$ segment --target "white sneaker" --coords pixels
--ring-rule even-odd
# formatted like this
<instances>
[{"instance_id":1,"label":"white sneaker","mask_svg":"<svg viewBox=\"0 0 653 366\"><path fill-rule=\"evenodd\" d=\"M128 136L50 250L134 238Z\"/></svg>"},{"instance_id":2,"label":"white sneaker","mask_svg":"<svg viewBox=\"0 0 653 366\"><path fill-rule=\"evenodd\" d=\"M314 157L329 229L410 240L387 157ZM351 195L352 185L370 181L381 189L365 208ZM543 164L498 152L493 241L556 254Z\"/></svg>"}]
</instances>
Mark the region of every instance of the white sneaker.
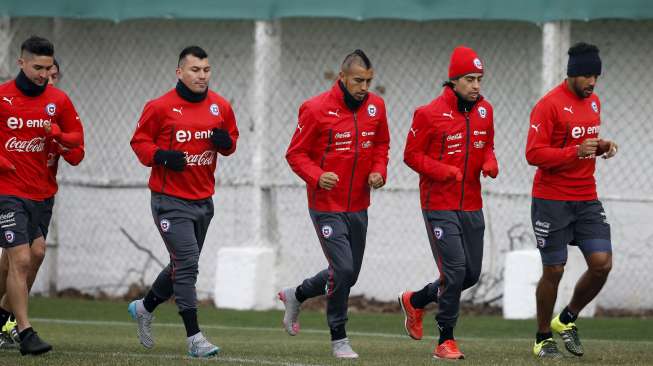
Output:
<instances>
[{"instance_id":1,"label":"white sneaker","mask_svg":"<svg viewBox=\"0 0 653 366\"><path fill-rule=\"evenodd\" d=\"M332 341L332 351L333 355L337 358L343 358L354 359L360 356L353 350L351 346L348 338L343 338L343 339Z\"/></svg>"},{"instance_id":2,"label":"white sneaker","mask_svg":"<svg viewBox=\"0 0 653 366\"><path fill-rule=\"evenodd\" d=\"M285 312L283 322L285 329L289 335L294 336L299 333L300 329L300 325L298 319L301 303L296 299L295 294L295 287L289 287L285 288L278 293L278 297L284 304L285 308Z\"/></svg>"},{"instance_id":3,"label":"white sneaker","mask_svg":"<svg viewBox=\"0 0 653 366\"><path fill-rule=\"evenodd\" d=\"M154 345L154 340L152 334L152 322L154 318L153 314L146 310L143 305L143 299L139 299L131 302L128 307L128 311L131 316L137 323L137 332L140 343L146 348L152 348Z\"/></svg>"},{"instance_id":4,"label":"white sneaker","mask_svg":"<svg viewBox=\"0 0 653 366\"><path fill-rule=\"evenodd\" d=\"M201 332L187 338L188 348L188 354L192 357L205 358L213 356L219 353L220 349L218 346L214 345L207 340Z\"/></svg>"}]
</instances>

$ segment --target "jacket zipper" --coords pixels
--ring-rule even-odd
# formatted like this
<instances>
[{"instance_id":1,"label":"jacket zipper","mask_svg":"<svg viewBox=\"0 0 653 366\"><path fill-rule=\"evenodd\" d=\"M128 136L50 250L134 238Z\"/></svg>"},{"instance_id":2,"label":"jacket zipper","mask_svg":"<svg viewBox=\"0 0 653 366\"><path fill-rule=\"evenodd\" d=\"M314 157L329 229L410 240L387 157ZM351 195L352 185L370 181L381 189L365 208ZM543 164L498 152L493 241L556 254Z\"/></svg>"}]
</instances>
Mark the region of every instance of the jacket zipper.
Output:
<instances>
[{"instance_id":1,"label":"jacket zipper","mask_svg":"<svg viewBox=\"0 0 653 366\"><path fill-rule=\"evenodd\" d=\"M358 137L357 118L355 110L353 113L354 124L355 136L355 142L354 161L352 167L352 172L350 180L350 185L349 190L347 210L349 211L351 206L351 198L353 186L355 170L356 165L357 161L358 151Z\"/></svg>"},{"instance_id":2,"label":"jacket zipper","mask_svg":"<svg viewBox=\"0 0 653 366\"><path fill-rule=\"evenodd\" d=\"M328 142L322 157L320 164L320 168L322 168L323 169L326 158L329 151L329 149L332 143L332 136L333 130L329 128L328 135ZM312 200L313 204L315 201L315 196L319 187L319 181L318 184L318 188L313 191Z\"/></svg>"},{"instance_id":3,"label":"jacket zipper","mask_svg":"<svg viewBox=\"0 0 653 366\"><path fill-rule=\"evenodd\" d=\"M466 137L465 158L463 170L462 185L461 191L460 206L460 210L463 210L465 181L466 177L468 159L469 155L470 132L470 124L469 113L467 112L465 113L466 129Z\"/></svg>"}]
</instances>

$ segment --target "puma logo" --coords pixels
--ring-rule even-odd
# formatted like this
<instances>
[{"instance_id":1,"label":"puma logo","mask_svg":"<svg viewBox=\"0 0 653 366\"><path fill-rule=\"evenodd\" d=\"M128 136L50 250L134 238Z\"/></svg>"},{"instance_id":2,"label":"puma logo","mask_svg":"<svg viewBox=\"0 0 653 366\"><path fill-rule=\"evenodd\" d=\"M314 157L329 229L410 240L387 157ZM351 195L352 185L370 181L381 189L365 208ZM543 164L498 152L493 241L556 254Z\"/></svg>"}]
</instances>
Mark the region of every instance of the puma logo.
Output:
<instances>
[{"instance_id":1,"label":"puma logo","mask_svg":"<svg viewBox=\"0 0 653 366\"><path fill-rule=\"evenodd\" d=\"M448 114L443 112L442 115L451 118L449 119L454 119L453 117L453 113L451 110Z\"/></svg>"},{"instance_id":2,"label":"puma logo","mask_svg":"<svg viewBox=\"0 0 653 366\"><path fill-rule=\"evenodd\" d=\"M11 105L14 105L12 104L13 96L12 98L4 97L3 96L3 101L5 101Z\"/></svg>"},{"instance_id":3,"label":"puma logo","mask_svg":"<svg viewBox=\"0 0 653 366\"><path fill-rule=\"evenodd\" d=\"M536 125L532 124L531 123L531 128L535 129L538 134L539 132L539 127L541 124L541 123Z\"/></svg>"},{"instance_id":4,"label":"puma logo","mask_svg":"<svg viewBox=\"0 0 653 366\"><path fill-rule=\"evenodd\" d=\"M571 114L573 114L572 107L573 106L568 106L570 107L565 107L562 109L570 113Z\"/></svg>"},{"instance_id":5,"label":"puma logo","mask_svg":"<svg viewBox=\"0 0 653 366\"><path fill-rule=\"evenodd\" d=\"M177 112L180 115L182 115L182 108L184 107L174 108L173 106L172 110L173 112Z\"/></svg>"},{"instance_id":6,"label":"puma logo","mask_svg":"<svg viewBox=\"0 0 653 366\"><path fill-rule=\"evenodd\" d=\"M416 133L418 130L411 128L410 127L410 131L413 133L414 137L416 137Z\"/></svg>"},{"instance_id":7,"label":"puma logo","mask_svg":"<svg viewBox=\"0 0 653 366\"><path fill-rule=\"evenodd\" d=\"M338 113L339 111L339 109L334 110L336 111L330 111L326 112L329 114L327 115L332 115L336 117L339 117Z\"/></svg>"}]
</instances>

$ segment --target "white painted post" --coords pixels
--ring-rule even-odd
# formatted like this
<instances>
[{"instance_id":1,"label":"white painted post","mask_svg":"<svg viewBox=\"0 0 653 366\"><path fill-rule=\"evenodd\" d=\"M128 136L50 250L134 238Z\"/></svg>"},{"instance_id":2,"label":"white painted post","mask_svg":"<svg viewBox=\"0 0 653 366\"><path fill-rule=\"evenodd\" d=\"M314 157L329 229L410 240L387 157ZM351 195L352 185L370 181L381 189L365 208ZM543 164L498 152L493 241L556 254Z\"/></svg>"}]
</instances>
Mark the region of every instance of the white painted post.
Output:
<instances>
[{"instance_id":1,"label":"white painted post","mask_svg":"<svg viewBox=\"0 0 653 366\"><path fill-rule=\"evenodd\" d=\"M254 32L254 60L251 86L253 86L250 109L253 113L254 125L254 152L252 161L253 189L252 205L255 213L253 227L256 228L253 241L238 247L222 248L218 251L214 303L222 308L247 309L267 309L275 307L276 265L276 254L278 233L275 211L275 192L266 175L266 143L268 143L268 121L273 112L269 103L277 85L273 82L280 72L281 60L281 29L279 21L256 21Z\"/></svg>"},{"instance_id":2,"label":"white painted post","mask_svg":"<svg viewBox=\"0 0 653 366\"><path fill-rule=\"evenodd\" d=\"M6 16L0 16L0 82L10 79L12 76L12 72L11 61L9 58L11 44L12 38L10 17Z\"/></svg>"},{"instance_id":3,"label":"white painted post","mask_svg":"<svg viewBox=\"0 0 653 366\"><path fill-rule=\"evenodd\" d=\"M52 297L56 297L58 289L58 264L59 250L58 219L60 212L57 205L55 204L52 215L48 237L46 242L47 248L46 254L47 282L47 286L48 296ZM63 20L59 18L54 18L53 20L52 27L53 41L55 45L55 51L59 39L59 35L63 26Z\"/></svg>"},{"instance_id":4,"label":"white painted post","mask_svg":"<svg viewBox=\"0 0 653 366\"><path fill-rule=\"evenodd\" d=\"M257 213L256 222L258 241L259 245L265 245L276 236L276 223L274 219L274 193L268 181L265 173L266 145L269 141L268 134L269 117L273 115L271 106L268 104L277 87L273 81L280 73L281 65L281 27L279 21L255 21L254 66L252 84L254 89L251 101L251 107L254 119L254 146L255 150L252 163L255 194L254 202Z\"/></svg>"},{"instance_id":5,"label":"white painted post","mask_svg":"<svg viewBox=\"0 0 653 366\"><path fill-rule=\"evenodd\" d=\"M570 45L570 35L571 25L570 21L554 21L544 23L542 34L542 96L546 93L566 77L567 52Z\"/></svg>"}]
</instances>

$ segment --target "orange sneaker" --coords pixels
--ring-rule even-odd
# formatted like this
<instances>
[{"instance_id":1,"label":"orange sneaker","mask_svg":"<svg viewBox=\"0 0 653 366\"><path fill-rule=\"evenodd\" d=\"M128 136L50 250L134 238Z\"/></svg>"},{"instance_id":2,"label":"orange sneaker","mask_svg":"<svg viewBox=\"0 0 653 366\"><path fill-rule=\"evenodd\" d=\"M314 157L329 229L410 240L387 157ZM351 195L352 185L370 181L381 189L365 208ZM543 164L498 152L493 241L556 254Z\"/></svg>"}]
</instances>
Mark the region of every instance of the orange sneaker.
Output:
<instances>
[{"instance_id":1,"label":"orange sneaker","mask_svg":"<svg viewBox=\"0 0 653 366\"><path fill-rule=\"evenodd\" d=\"M405 316L405 321L404 323L407 334L412 338L416 340L422 339L423 335L423 321L424 309L418 309L413 307L409 300L414 292L406 291L399 294L398 301Z\"/></svg>"},{"instance_id":2,"label":"orange sneaker","mask_svg":"<svg viewBox=\"0 0 653 366\"><path fill-rule=\"evenodd\" d=\"M433 353L433 358L446 359L464 359L464 355L459 349L455 340L451 339L446 341L439 345L437 345Z\"/></svg>"}]
</instances>

